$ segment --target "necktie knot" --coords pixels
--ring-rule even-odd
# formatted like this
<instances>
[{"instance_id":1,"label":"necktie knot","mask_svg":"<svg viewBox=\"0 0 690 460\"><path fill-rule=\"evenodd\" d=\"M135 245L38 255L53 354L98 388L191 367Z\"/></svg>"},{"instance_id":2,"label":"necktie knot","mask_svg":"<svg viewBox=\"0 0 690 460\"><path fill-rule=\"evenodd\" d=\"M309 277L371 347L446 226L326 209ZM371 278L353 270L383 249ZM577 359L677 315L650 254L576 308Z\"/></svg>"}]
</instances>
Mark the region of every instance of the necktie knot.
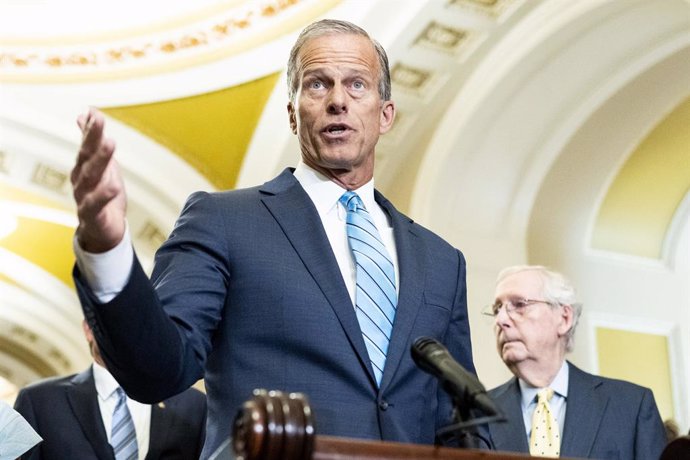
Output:
<instances>
[{"instance_id":1,"label":"necktie knot","mask_svg":"<svg viewBox=\"0 0 690 460\"><path fill-rule=\"evenodd\" d=\"M538 404L548 403L551 399L554 393L553 389L546 387L548 388L544 388L537 393L537 400Z\"/></svg>"},{"instance_id":2,"label":"necktie knot","mask_svg":"<svg viewBox=\"0 0 690 460\"><path fill-rule=\"evenodd\" d=\"M339 202L350 212L356 212L360 209L366 209L361 199L357 193L353 191L347 191L340 197Z\"/></svg>"}]
</instances>

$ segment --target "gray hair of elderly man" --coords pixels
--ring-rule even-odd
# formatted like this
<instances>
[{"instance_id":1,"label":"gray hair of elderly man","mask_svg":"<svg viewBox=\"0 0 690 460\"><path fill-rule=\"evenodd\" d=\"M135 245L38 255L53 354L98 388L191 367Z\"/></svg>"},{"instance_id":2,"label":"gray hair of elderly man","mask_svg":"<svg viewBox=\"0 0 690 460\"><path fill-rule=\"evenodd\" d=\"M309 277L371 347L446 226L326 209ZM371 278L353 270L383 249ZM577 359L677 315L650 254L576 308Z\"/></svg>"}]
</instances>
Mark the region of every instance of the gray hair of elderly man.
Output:
<instances>
[{"instance_id":1,"label":"gray hair of elderly man","mask_svg":"<svg viewBox=\"0 0 690 460\"><path fill-rule=\"evenodd\" d=\"M382 101L387 101L391 99L391 81L389 63L387 55L385 50L379 42L370 37L368 33L360 27L352 23L346 21L330 19L324 19L313 23L308 26L301 32L291 50L287 66L287 74L288 94L290 102L294 104L299 82L297 78L299 53L306 42L314 38L328 35L345 34L349 34L362 36L370 40L377 54L379 65L379 76L378 89L379 95Z\"/></svg>"},{"instance_id":2,"label":"gray hair of elderly man","mask_svg":"<svg viewBox=\"0 0 690 460\"><path fill-rule=\"evenodd\" d=\"M550 302L555 307L570 306L573 312L573 323L566 337L566 351L569 352L573 350L574 346L574 338L575 332L582 310L582 304L576 300L576 295L575 290L570 281L563 275L544 266L536 265L517 265L502 269L497 277L496 284L497 285L508 276L521 272L529 271L534 272L540 276L543 281L543 300Z\"/></svg>"}]
</instances>

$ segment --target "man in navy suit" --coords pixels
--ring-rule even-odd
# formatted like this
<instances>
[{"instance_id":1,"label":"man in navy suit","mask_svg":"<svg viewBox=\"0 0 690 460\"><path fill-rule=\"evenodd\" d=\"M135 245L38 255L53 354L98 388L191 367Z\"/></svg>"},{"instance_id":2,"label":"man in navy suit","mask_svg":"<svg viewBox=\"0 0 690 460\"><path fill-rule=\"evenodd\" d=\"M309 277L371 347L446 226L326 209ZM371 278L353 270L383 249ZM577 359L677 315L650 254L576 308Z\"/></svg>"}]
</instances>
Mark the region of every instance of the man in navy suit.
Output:
<instances>
[{"instance_id":1,"label":"man in navy suit","mask_svg":"<svg viewBox=\"0 0 690 460\"><path fill-rule=\"evenodd\" d=\"M606 459L657 459L665 446L665 435L662 421L650 390L628 382L601 377L584 372L565 360L565 353L572 350L575 330L582 307L576 300L574 289L562 275L540 266L517 266L504 269L498 276L494 304L485 312L494 317L498 352L515 377L489 393L508 418L507 423L493 423L488 426L489 436L493 447L498 450L522 452L541 456L539 438L553 434L554 456ZM552 395L545 412L553 415L553 427L546 427L549 433L540 435L536 423L541 410L537 396L545 387Z\"/></svg>"},{"instance_id":2,"label":"man in navy suit","mask_svg":"<svg viewBox=\"0 0 690 460\"><path fill-rule=\"evenodd\" d=\"M21 458L33 460L92 459L115 459L109 435L117 398L116 389L119 385L105 367L97 345L88 325L84 321L83 326L94 362L92 366L81 373L63 377L50 378L31 384L20 391L14 406L42 437L44 441ZM205 438L206 398L202 392L192 388L154 405L146 405L128 399L126 403L130 412L135 428L138 458L150 460L190 460L199 458Z\"/></svg>"},{"instance_id":3,"label":"man in navy suit","mask_svg":"<svg viewBox=\"0 0 690 460\"><path fill-rule=\"evenodd\" d=\"M218 193L195 193L189 198L170 237L158 251L150 281L144 273L132 249L125 221L126 194L113 156L114 143L104 135L104 119L96 110L78 119L84 139L72 177L79 219L75 248L78 260L75 280L87 320L91 325L108 367L132 397L142 401L156 401L176 393L204 376L209 404L209 419L204 459L228 438L235 413L256 388L306 393L314 410L318 434L432 444L437 429L451 422L451 402L431 376L416 368L410 356L410 346L418 336L430 336L442 341L461 364L474 373L466 306L465 261L461 252L396 210L373 186L374 156L378 138L392 127L396 108L390 97L390 74L385 50L362 29L344 21L324 20L307 27L298 38L288 61L289 101L287 105L289 125L301 144L301 162L270 181L254 188ZM346 235L346 211L338 199L349 189L357 192L369 212L395 267L397 305L380 384L376 378L355 308L356 270Z\"/></svg>"}]
</instances>

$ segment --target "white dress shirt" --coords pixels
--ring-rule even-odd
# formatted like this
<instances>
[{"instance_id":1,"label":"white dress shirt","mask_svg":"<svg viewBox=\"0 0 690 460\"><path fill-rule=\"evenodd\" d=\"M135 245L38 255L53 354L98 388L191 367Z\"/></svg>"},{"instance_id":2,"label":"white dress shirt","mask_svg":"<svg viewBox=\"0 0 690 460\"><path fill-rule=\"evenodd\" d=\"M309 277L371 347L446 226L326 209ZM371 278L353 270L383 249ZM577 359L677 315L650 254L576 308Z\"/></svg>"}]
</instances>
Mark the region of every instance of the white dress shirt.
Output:
<instances>
[{"instance_id":1,"label":"white dress shirt","mask_svg":"<svg viewBox=\"0 0 690 460\"><path fill-rule=\"evenodd\" d=\"M111 435L112 421L114 410L118 401L116 389L120 386L108 370L96 363L92 365L96 389L98 394L98 401L101 415L109 443L111 440ZM150 437L151 413L151 406L146 404L142 404L127 397L126 403L131 415L135 427L138 449L138 456L139 460L143 460L146 456L149 447Z\"/></svg>"},{"instance_id":2,"label":"white dress shirt","mask_svg":"<svg viewBox=\"0 0 690 460\"><path fill-rule=\"evenodd\" d=\"M352 255L349 249L346 232L346 209L337 201L346 190L300 161L297 166L294 175L314 204L320 217L354 306L355 289L355 267ZM127 228L122 241L114 248L104 253L92 254L81 249L75 236L73 243L78 265L88 284L100 302L108 302L118 294L127 283L133 259L133 252L129 228ZM386 214L376 202L374 198L374 179L354 191L359 195L372 218L388 251L395 268L396 288L399 292L399 273L396 247L393 235L393 230Z\"/></svg>"},{"instance_id":3,"label":"white dress shirt","mask_svg":"<svg viewBox=\"0 0 690 460\"><path fill-rule=\"evenodd\" d=\"M335 256L352 301L354 306L356 287L356 270L354 260L348 244L346 229L346 209L338 200L346 190L320 173L300 161L295 170L294 175L309 196L316 208ZM355 191L358 195L372 218L395 267L396 289L399 293L399 274L396 247L393 235L393 231L386 214L376 202L374 196L374 183L373 179Z\"/></svg>"},{"instance_id":4,"label":"white dress shirt","mask_svg":"<svg viewBox=\"0 0 690 460\"><path fill-rule=\"evenodd\" d=\"M564 361L553 381L548 385L554 392L549 404L551 410L559 425L559 431L562 440L566 411L568 387L569 369L566 361ZM523 417L528 443L530 438L533 414L537 404L537 394L542 388L533 387L522 379L518 379L521 392L521 405Z\"/></svg>"}]
</instances>

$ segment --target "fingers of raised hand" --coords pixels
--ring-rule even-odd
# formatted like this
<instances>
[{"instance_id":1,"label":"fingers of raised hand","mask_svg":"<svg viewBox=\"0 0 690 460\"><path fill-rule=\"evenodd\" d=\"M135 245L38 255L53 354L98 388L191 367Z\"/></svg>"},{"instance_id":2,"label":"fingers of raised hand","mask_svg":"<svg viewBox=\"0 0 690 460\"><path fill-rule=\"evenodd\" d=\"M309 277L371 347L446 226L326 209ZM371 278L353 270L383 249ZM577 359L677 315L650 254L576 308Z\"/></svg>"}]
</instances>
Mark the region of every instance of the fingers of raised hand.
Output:
<instances>
[{"instance_id":1,"label":"fingers of raised hand","mask_svg":"<svg viewBox=\"0 0 690 460\"><path fill-rule=\"evenodd\" d=\"M77 160L77 165L86 161L93 156L98 153L107 138L104 137L104 133L105 121L101 113L93 109L87 114L83 114L78 117L77 123L82 132L82 140Z\"/></svg>"},{"instance_id":2,"label":"fingers of raised hand","mask_svg":"<svg viewBox=\"0 0 690 460\"><path fill-rule=\"evenodd\" d=\"M77 203L77 211L80 223L77 232L79 243L84 250L97 253L109 250L121 241L125 226L124 222L126 209L126 203L124 186L114 159L103 173L102 179L97 186L84 191L78 190L81 196L77 197L77 192L75 188L75 196Z\"/></svg>"},{"instance_id":3,"label":"fingers of raised hand","mask_svg":"<svg viewBox=\"0 0 690 460\"><path fill-rule=\"evenodd\" d=\"M70 175L80 223L77 234L83 249L95 252L101 252L115 246L122 238L126 208L126 201L124 185L117 163L114 158L115 142L104 136L105 121L102 114L93 109L77 118L77 123L82 132L82 141L75 165Z\"/></svg>"},{"instance_id":4,"label":"fingers of raised hand","mask_svg":"<svg viewBox=\"0 0 690 460\"><path fill-rule=\"evenodd\" d=\"M110 177L112 178L112 174L108 175L105 174L109 167L115 167L115 162L113 158L113 154L115 150L115 143L110 139L105 139L99 146L97 150L87 155L83 155L81 150L79 156L82 160L78 160L71 173L70 178L73 186L75 198L78 202L80 197L98 187Z\"/></svg>"}]
</instances>

